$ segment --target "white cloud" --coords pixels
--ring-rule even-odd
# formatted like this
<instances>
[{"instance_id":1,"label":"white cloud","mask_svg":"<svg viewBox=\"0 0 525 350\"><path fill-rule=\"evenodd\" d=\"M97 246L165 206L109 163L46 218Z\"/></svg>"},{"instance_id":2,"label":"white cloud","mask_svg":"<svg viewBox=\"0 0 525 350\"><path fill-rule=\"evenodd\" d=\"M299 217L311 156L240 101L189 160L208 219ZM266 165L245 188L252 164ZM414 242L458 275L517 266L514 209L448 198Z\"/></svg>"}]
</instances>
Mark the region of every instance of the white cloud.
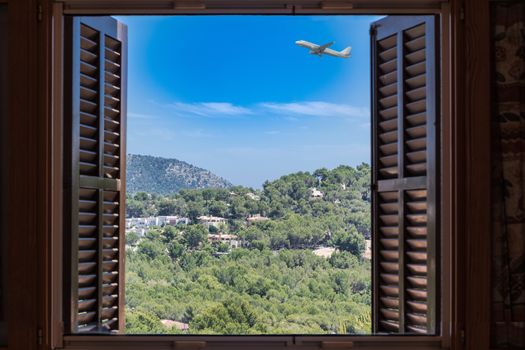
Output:
<instances>
[{"instance_id":1,"label":"white cloud","mask_svg":"<svg viewBox=\"0 0 525 350\"><path fill-rule=\"evenodd\" d=\"M150 119L154 119L158 117L155 115L146 114L130 112L128 114L127 112L127 116L132 119L143 119L145 120Z\"/></svg>"},{"instance_id":2,"label":"white cloud","mask_svg":"<svg viewBox=\"0 0 525 350\"><path fill-rule=\"evenodd\" d=\"M290 113L296 115L300 115L324 117L362 118L367 118L370 114L369 109L364 107L358 107L347 104L339 104L320 101L307 101L305 102L279 103L261 103L259 106L270 111L282 113Z\"/></svg>"},{"instance_id":3,"label":"white cloud","mask_svg":"<svg viewBox=\"0 0 525 350\"><path fill-rule=\"evenodd\" d=\"M202 102L188 103L184 102L162 103L156 103L157 105L170 110L169 114L180 116L222 117L239 117L249 115L265 115L272 114L290 121L298 121L301 116L328 117L334 117L350 119L368 119L370 115L370 110L366 107L360 107L348 104L342 104L320 101L301 101L284 103L268 102L245 106L235 104L228 102ZM138 119L144 119L155 118L155 116L135 113L129 113L130 117Z\"/></svg>"},{"instance_id":4,"label":"white cloud","mask_svg":"<svg viewBox=\"0 0 525 350\"><path fill-rule=\"evenodd\" d=\"M182 113L187 113L191 114L205 117L226 116L239 116L253 113L250 109L245 107L239 106L226 102L210 102L190 103L176 102L169 105L172 108L177 112Z\"/></svg>"}]
</instances>

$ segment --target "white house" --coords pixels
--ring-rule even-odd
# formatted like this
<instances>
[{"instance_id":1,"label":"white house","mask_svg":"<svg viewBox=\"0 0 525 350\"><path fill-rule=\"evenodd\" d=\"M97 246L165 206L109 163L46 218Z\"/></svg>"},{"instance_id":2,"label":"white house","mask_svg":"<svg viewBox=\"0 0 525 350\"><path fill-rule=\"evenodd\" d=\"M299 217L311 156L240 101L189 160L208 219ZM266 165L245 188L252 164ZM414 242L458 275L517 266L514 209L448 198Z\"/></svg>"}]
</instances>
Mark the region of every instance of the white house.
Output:
<instances>
[{"instance_id":1,"label":"white house","mask_svg":"<svg viewBox=\"0 0 525 350\"><path fill-rule=\"evenodd\" d=\"M199 216L197 219L199 223L204 225L209 228L211 226L217 227L218 228L220 224L222 224L226 223L226 219L221 217L209 216Z\"/></svg>"},{"instance_id":2,"label":"white house","mask_svg":"<svg viewBox=\"0 0 525 350\"><path fill-rule=\"evenodd\" d=\"M315 188L310 188L310 198L315 199L319 199L323 198L324 194L320 191L314 187Z\"/></svg>"},{"instance_id":3,"label":"white house","mask_svg":"<svg viewBox=\"0 0 525 350\"><path fill-rule=\"evenodd\" d=\"M247 218L246 220L248 224L252 224L252 223L265 221L269 220L269 218L264 216L259 215L261 214L256 214Z\"/></svg>"},{"instance_id":4,"label":"white house","mask_svg":"<svg viewBox=\"0 0 525 350\"><path fill-rule=\"evenodd\" d=\"M259 199L260 201L260 196L257 195L251 192L248 192L246 195L246 197L250 198L250 199L258 201Z\"/></svg>"},{"instance_id":5,"label":"white house","mask_svg":"<svg viewBox=\"0 0 525 350\"><path fill-rule=\"evenodd\" d=\"M211 243L217 242L226 243L230 245L230 247L238 248L240 246L240 242L238 238L238 236L230 234L222 234L218 233L220 234L208 234L208 241Z\"/></svg>"}]
</instances>

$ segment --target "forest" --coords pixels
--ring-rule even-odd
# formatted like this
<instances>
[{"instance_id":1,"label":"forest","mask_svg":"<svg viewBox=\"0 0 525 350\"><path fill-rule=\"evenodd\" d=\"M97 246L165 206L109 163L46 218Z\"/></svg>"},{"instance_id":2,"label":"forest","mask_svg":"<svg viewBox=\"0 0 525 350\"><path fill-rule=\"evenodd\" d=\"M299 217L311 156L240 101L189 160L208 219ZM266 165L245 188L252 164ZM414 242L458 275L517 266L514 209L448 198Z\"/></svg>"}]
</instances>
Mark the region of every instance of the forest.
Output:
<instances>
[{"instance_id":1,"label":"forest","mask_svg":"<svg viewBox=\"0 0 525 350\"><path fill-rule=\"evenodd\" d=\"M370 168L366 163L356 167L340 166L331 170L323 169L286 175L276 180L265 182L260 190L233 185L229 188L184 189L169 195L140 192L127 194L127 217L140 217L166 215L191 218L191 225L161 226L148 229L143 236L129 231L126 238L126 333L193 334L353 334L371 332L371 263L363 256L366 241L370 236ZM209 236L217 233L234 235L241 244L237 247L227 243L210 241ZM210 215L226 219L221 224L207 226L197 221L201 215ZM320 247L333 248L330 256L318 256L313 251ZM255 215L266 219L248 223L247 219Z\"/></svg>"}]
</instances>

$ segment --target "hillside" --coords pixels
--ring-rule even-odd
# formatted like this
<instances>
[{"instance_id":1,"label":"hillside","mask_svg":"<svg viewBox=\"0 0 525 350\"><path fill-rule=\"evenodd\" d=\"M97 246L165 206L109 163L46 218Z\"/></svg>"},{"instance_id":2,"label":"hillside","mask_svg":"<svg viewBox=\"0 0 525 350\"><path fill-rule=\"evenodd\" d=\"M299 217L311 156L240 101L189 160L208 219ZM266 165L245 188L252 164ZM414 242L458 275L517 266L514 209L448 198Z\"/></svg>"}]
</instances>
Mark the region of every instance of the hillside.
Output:
<instances>
[{"instance_id":1,"label":"hillside","mask_svg":"<svg viewBox=\"0 0 525 350\"><path fill-rule=\"evenodd\" d=\"M362 164L356 167L340 166L332 170L318 169L312 173L302 172L285 175L278 179L264 183L261 191L240 186L233 186L227 189L193 189L183 190L172 196L149 196L142 193L128 196L126 205L127 217L142 217L162 215L176 215L189 218L193 220L202 215L210 215L226 218L232 223L245 221L250 215L261 215L269 218L282 220L282 236L278 239L270 239L267 231L249 236L259 244L264 236L264 244L268 244L273 248L277 249L291 245L283 232L297 221L302 222L301 226L311 228L322 222L323 230L327 227L334 232L335 226L347 230L350 223L363 237L370 237L370 165ZM322 237L310 237L306 229L305 240L298 245L317 245ZM322 195L317 198L312 197L314 188ZM265 226L260 229L266 231Z\"/></svg>"},{"instance_id":2,"label":"hillside","mask_svg":"<svg viewBox=\"0 0 525 350\"><path fill-rule=\"evenodd\" d=\"M161 194L165 195L177 193L180 189L224 188L232 186L228 181L206 170L176 159L172 159L143 155L127 154L126 189L128 193L144 192Z\"/></svg>"},{"instance_id":3,"label":"hillside","mask_svg":"<svg viewBox=\"0 0 525 350\"><path fill-rule=\"evenodd\" d=\"M296 172L264 183L261 190L232 185L229 189L186 189L168 197L140 192L126 198L127 217L170 216L190 217L191 224L152 226L145 231L129 229L126 234L126 334L160 333L173 334L220 334L227 335L268 334L365 334L371 332L371 264L364 254L370 234L371 218L370 165L362 164L356 167L340 166L334 169L319 169L313 172ZM200 216L223 217L223 223L208 225ZM184 325L184 329L166 326L166 322ZM332 251L328 255L318 256L319 248Z\"/></svg>"}]
</instances>

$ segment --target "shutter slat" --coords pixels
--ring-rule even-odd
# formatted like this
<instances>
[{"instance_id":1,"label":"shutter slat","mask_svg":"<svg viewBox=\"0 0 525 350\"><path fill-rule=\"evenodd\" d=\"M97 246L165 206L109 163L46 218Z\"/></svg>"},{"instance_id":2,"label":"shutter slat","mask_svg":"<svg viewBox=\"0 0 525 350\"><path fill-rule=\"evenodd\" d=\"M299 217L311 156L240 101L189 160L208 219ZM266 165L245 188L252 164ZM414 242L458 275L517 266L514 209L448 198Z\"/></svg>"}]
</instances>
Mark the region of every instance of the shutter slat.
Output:
<instances>
[{"instance_id":1,"label":"shutter slat","mask_svg":"<svg viewBox=\"0 0 525 350\"><path fill-rule=\"evenodd\" d=\"M388 273L398 273L399 271L399 264L395 263L387 262L383 262L383 260L380 264L383 270Z\"/></svg>"},{"instance_id":2,"label":"shutter slat","mask_svg":"<svg viewBox=\"0 0 525 350\"><path fill-rule=\"evenodd\" d=\"M425 73L406 79L405 82L406 84L409 89L414 89L422 87L424 87L426 83L426 75Z\"/></svg>"},{"instance_id":3,"label":"shutter slat","mask_svg":"<svg viewBox=\"0 0 525 350\"><path fill-rule=\"evenodd\" d=\"M382 120L386 120L397 117L397 107L392 107L384 110L380 110L379 113L382 118Z\"/></svg>"},{"instance_id":4,"label":"shutter slat","mask_svg":"<svg viewBox=\"0 0 525 350\"><path fill-rule=\"evenodd\" d=\"M383 75L382 74L379 78L382 84L385 85L389 85L395 83L397 80L397 71L393 71L393 72Z\"/></svg>"},{"instance_id":5,"label":"shutter slat","mask_svg":"<svg viewBox=\"0 0 525 350\"><path fill-rule=\"evenodd\" d=\"M84 87L92 88L96 87L98 83L97 79L96 79L85 74L80 73L80 85Z\"/></svg>"},{"instance_id":6,"label":"shutter slat","mask_svg":"<svg viewBox=\"0 0 525 350\"><path fill-rule=\"evenodd\" d=\"M98 43L90 39L85 37L81 37L81 49L91 52L95 52L98 46Z\"/></svg>"},{"instance_id":7,"label":"shutter slat","mask_svg":"<svg viewBox=\"0 0 525 350\"><path fill-rule=\"evenodd\" d=\"M86 125L91 126L95 126L97 122L98 117L94 114L91 114L84 111L81 111L80 114L80 123Z\"/></svg>"},{"instance_id":8,"label":"shutter slat","mask_svg":"<svg viewBox=\"0 0 525 350\"><path fill-rule=\"evenodd\" d=\"M394 60L396 57L397 51L397 47L393 47L390 49L388 49L380 53L379 56L383 62Z\"/></svg>"},{"instance_id":9,"label":"shutter slat","mask_svg":"<svg viewBox=\"0 0 525 350\"><path fill-rule=\"evenodd\" d=\"M414 126L424 124L426 121L426 114L425 112L421 112L413 115L408 115L406 118L407 123L408 121L409 126Z\"/></svg>"},{"instance_id":10,"label":"shutter slat","mask_svg":"<svg viewBox=\"0 0 525 350\"><path fill-rule=\"evenodd\" d=\"M397 155L393 154L395 155L393 155L382 157L380 159L381 164L386 167L390 167L394 165L397 165Z\"/></svg>"},{"instance_id":11,"label":"shutter slat","mask_svg":"<svg viewBox=\"0 0 525 350\"><path fill-rule=\"evenodd\" d=\"M395 309L399 307L399 299L395 298L391 298L383 297L382 299L381 297L381 302L384 306L388 308Z\"/></svg>"},{"instance_id":12,"label":"shutter slat","mask_svg":"<svg viewBox=\"0 0 525 350\"><path fill-rule=\"evenodd\" d=\"M396 131L388 132L383 133L379 135L380 139L385 143L390 143L396 141L397 141L398 134L397 136L397 129Z\"/></svg>"},{"instance_id":13,"label":"shutter slat","mask_svg":"<svg viewBox=\"0 0 525 350\"><path fill-rule=\"evenodd\" d=\"M93 312L83 312L79 313L78 320L79 324L85 324L93 322L93 321L96 317L96 312L92 311Z\"/></svg>"},{"instance_id":14,"label":"shutter slat","mask_svg":"<svg viewBox=\"0 0 525 350\"><path fill-rule=\"evenodd\" d=\"M414 76L426 73L426 63L425 61L421 61L421 62L413 64L406 66L406 73L411 76Z\"/></svg>"},{"instance_id":15,"label":"shutter slat","mask_svg":"<svg viewBox=\"0 0 525 350\"><path fill-rule=\"evenodd\" d=\"M89 51L82 48L80 50L81 60L85 62L94 65L92 64L96 64L97 60L97 55L90 51Z\"/></svg>"},{"instance_id":16,"label":"shutter slat","mask_svg":"<svg viewBox=\"0 0 525 350\"><path fill-rule=\"evenodd\" d=\"M397 41L397 37L396 35L392 35L388 37L381 40L377 42L378 47L383 51L385 51L389 49L396 48Z\"/></svg>"},{"instance_id":17,"label":"shutter slat","mask_svg":"<svg viewBox=\"0 0 525 350\"><path fill-rule=\"evenodd\" d=\"M386 331L397 332L399 331L399 326L398 322L388 322L390 321L381 320L380 322L382 329Z\"/></svg>"},{"instance_id":18,"label":"shutter slat","mask_svg":"<svg viewBox=\"0 0 525 350\"><path fill-rule=\"evenodd\" d=\"M98 68L86 62L81 62L80 70L83 74L91 77L95 77L97 76Z\"/></svg>"},{"instance_id":19,"label":"shutter slat","mask_svg":"<svg viewBox=\"0 0 525 350\"><path fill-rule=\"evenodd\" d=\"M397 96L395 95L391 95L393 96L386 97L380 100L381 107L384 108L389 108L397 105Z\"/></svg>"},{"instance_id":20,"label":"shutter slat","mask_svg":"<svg viewBox=\"0 0 525 350\"><path fill-rule=\"evenodd\" d=\"M415 101L417 101L425 98L426 96L426 86L423 86L419 88L413 90L407 91L407 96L410 100Z\"/></svg>"},{"instance_id":21,"label":"shutter slat","mask_svg":"<svg viewBox=\"0 0 525 350\"><path fill-rule=\"evenodd\" d=\"M396 69L397 67L397 59L393 59L391 60L386 62L379 65L379 70L380 68L381 73L387 73L392 71Z\"/></svg>"},{"instance_id":22,"label":"shutter slat","mask_svg":"<svg viewBox=\"0 0 525 350\"><path fill-rule=\"evenodd\" d=\"M387 85L384 86L378 89L380 90L381 96L388 96L397 94L397 82L394 82L394 83Z\"/></svg>"},{"instance_id":23,"label":"shutter slat","mask_svg":"<svg viewBox=\"0 0 525 350\"><path fill-rule=\"evenodd\" d=\"M406 42L405 45L407 49L414 51L419 50L425 47L425 36L421 36L419 37L414 39Z\"/></svg>"},{"instance_id":24,"label":"shutter slat","mask_svg":"<svg viewBox=\"0 0 525 350\"><path fill-rule=\"evenodd\" d=\"M386 308L382 308L381 311L381 312L386 319L391 320L399 320L399 313L397 310L393 309Z\"/></svg>"},{"instance_id":25,"label":"shutter slat","mask_svg":"<svg viewBox=\"0 0 525 350\"><path fill-rule=\"evenodd\" d=\"M405 60L408 65L413 65L417 63L421 62L425 60L426 53L426 49L420 49L422 50L415 51L405 56Z\"/></svg>"}]
</instances>

